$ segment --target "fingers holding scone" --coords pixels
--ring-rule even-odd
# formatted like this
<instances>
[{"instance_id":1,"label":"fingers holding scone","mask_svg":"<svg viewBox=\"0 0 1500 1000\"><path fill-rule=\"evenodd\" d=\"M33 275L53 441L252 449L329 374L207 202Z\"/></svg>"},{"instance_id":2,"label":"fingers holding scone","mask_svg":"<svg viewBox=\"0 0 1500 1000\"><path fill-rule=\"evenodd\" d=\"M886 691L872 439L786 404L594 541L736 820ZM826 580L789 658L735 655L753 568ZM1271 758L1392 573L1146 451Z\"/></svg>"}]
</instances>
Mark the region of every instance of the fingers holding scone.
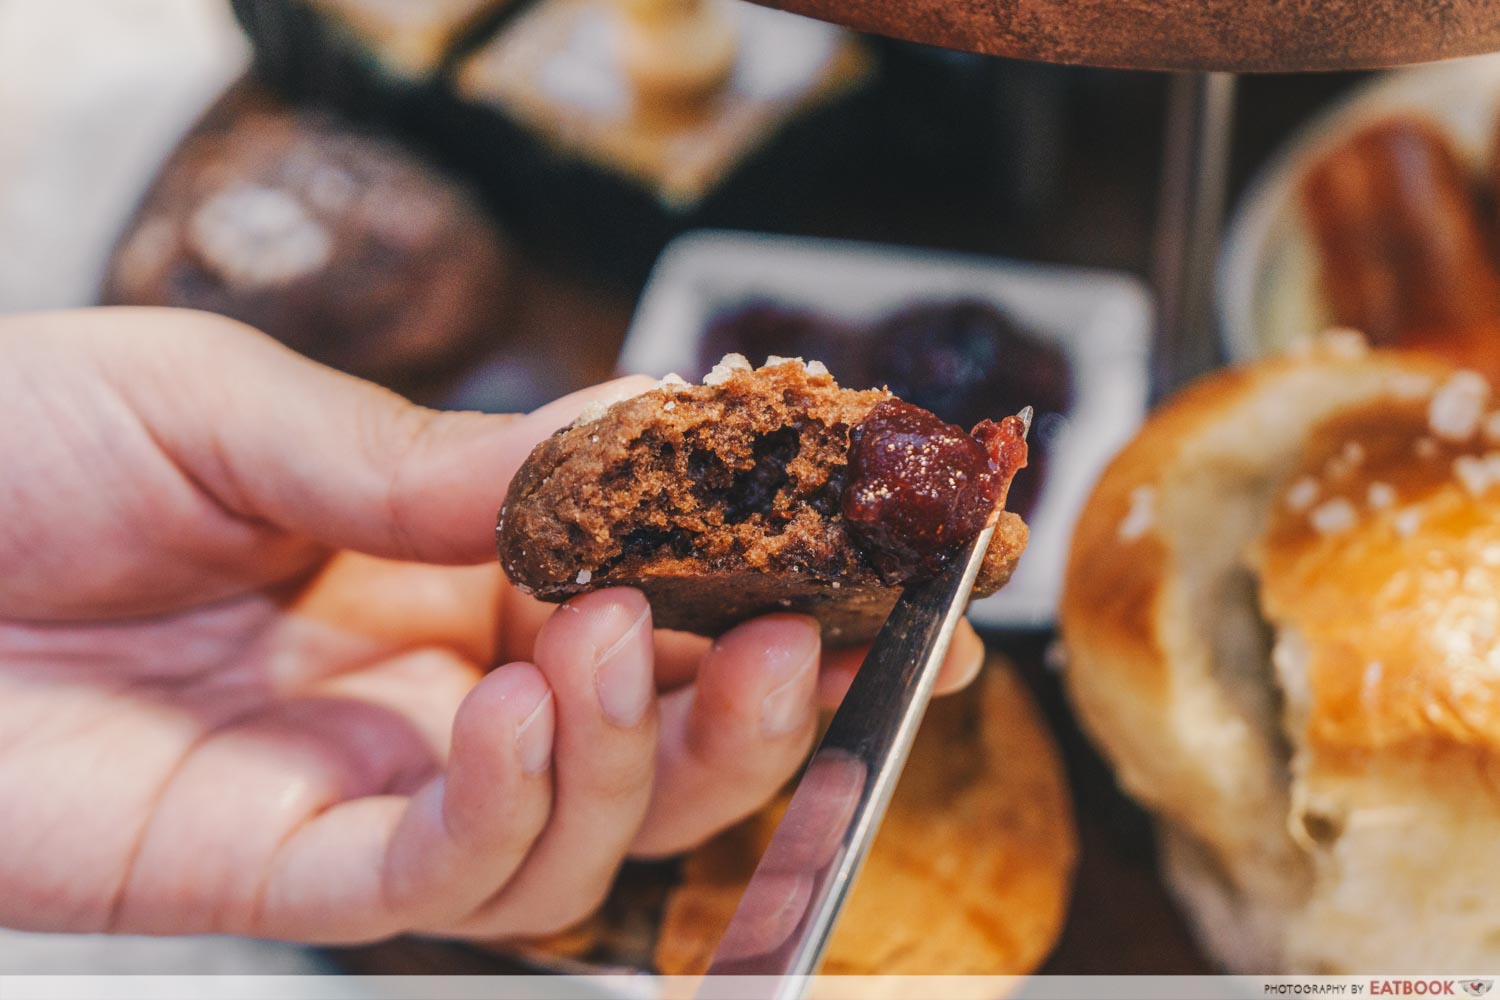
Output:
<instances>
[{"instance_id":1,"label":"fingers holding scone","mask_svg":"<svg viewBox=\"0 0 1500 1000\"><path fill-rule=\"evenodd\" d=\"M602 901L651 802L658 723L650 609L640 592L615 588L584 595L565 604L546 622L537 638L534 659L554 693L556 718L553 767L555 793L552 813L528 860L506 887L459 928L463 934L495 937L556 932L584 917Z\"/></svg>"},{"instance_id":2,"label":"fingers holding scone","mask_svg":"<svg viewBox=\"0 0 1500 1000\"><path fill-rule=\"evenodd\" d=\"M689 848L760 808L795 772L809 750L816 727L821 643L817 623L804 615L769 615L735 627L717 640L702 657L694 684L663 697L661 738L657 756L657 776L650 809L632 847L632 853L655 857Z\"/></svg>"},{"instance_id":3,"label":"fingers holding scone","mask_svg":"<svg viewBox=\"0 0 1500 1000\"><path fill-rule=\"evenodd\" d=\"M960 619L935 683L934 693L938 695L950 694L964 689L977 677L985 657L985 649L982 640L967 619ZM819 690L819 702L825 708L836 708L841 702L868 652L868 646L841 648L830 652L825 659Z\"/></svg>"},{"instance_id":4,"label":"fingers holding scone","mask_svg":"<svg viewBox=\"0 0 1500 1000\"><path fill-rule=\"evenodd\" d=\"M510 878L527 857L547 818L552 795L549 765L553 735L553 699L535 667L515 663L488 674L464 696L453 717L451 746L445 768L411 795L356 793L307 817L286 836L269 862L250 917L232 929L267 937L334 942L366 941L413 929L446 931ZM354 741L390 743L390 733L374 727L368 711L353 715L349 698L339 714L321 714L311 761L336 761L328 748ZM235 822L248 831L287 804L287 792L258 804L242 777L236 780L236 796L252 808ZM278 780L288 787L313 785L309 775L291 773L283 756ZM179 932L180 928L154 927L139 923L131 929ZM335 727L341 718L352 728L341 737ZM181 829L175 840L181 858Z\"/></svg>"}]
</instances>

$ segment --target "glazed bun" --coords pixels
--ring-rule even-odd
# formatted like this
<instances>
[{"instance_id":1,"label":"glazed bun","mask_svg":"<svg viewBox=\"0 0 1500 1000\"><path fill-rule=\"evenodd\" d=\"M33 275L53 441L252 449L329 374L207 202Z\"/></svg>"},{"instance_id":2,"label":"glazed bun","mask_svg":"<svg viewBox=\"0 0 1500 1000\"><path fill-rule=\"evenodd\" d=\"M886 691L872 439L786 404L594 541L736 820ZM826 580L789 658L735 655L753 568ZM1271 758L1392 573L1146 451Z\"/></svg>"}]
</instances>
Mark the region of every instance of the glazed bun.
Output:
<instances>
[{"instance_id":1,"label":"glazed bun","mask_svg":"<svg viewBox=\"0 0 1500 1000\"><path fill-rule=\"evenodd\" d=\"M1500 966L1500 426L1488 385L1479 376L1399 354L1366 351L1342 335L1295 356L1208 377L1163 408L1104 474L1075 534L1062 611L1069 696L1125 788L1155 812L1168 878L1207 949L1229 970L1248 973L1461 972Z\"/></svg>"},{"instance_id":2,"label":"glazed bun","mask_svg":"<svg viewBox=\"0 0 1500 1000\"><path fill-rule=\"evenodd\" d=\"M1076 840L1063 765L1042 715L1015 669L995 655L975 683L964 692L932 702L880 832L832 937L822 970L824 975L890 976L931 975L984 977L1028 974L1042 963L1062 932L1076 855ZM684 861L682 882L669 893L654 957L657 970L664 975L696 976L705 970L744 893L744 887L784 811L788 794L766 809L704 845ZM982 979L967 982L945 981L943 996L995 996L994 982ZM910 986L893 979L894 995L910 996ZM864 982L861 996L878 991L879 983Z\"/></svg>"}]
</instances>

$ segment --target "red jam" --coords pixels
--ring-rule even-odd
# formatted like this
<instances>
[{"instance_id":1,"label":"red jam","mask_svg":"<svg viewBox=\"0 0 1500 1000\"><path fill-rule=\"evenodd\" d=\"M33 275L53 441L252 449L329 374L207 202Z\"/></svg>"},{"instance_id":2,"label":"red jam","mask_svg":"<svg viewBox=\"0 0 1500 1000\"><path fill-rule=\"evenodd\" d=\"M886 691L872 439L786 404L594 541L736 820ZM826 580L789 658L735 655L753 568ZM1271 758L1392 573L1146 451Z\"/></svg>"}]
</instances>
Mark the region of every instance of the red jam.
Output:
<instances>
[{"instance_id":1,"label":"red jam","mask_svg":"<svg viewBox=\"0 0 1500 1000\"><path fill-rule=\"evenodd\" d=\"M1025 422L1014 416L1000 422L982 421L971 435L917 406L894 399L878 404L852 432L848 485L842 497L842 511L855 538L882 577L889 583L904 583L936 576L960 549L974 539L1003 504L1013 474L1026 463Z\"/></svg>"}]
</instances>

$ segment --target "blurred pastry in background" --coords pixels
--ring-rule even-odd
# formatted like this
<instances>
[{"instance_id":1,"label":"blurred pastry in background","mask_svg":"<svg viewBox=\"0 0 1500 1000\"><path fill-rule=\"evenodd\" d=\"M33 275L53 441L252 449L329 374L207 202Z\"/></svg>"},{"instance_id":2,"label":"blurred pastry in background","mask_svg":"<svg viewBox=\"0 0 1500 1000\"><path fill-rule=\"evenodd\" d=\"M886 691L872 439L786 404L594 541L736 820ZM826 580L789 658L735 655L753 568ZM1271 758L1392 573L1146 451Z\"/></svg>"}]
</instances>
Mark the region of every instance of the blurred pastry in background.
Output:
<instances>
[{"instance_id":1,"label":"blurred pastry in background","mask_svg":"<svg viewBox=\"0 0 1500 1000\"><path fill-rule=\"evenodd\" d=\"M354 130L326 111L289 108L252 83L241 83L187 137L164 166L110 261L103 294L105 304L172 306L210 310L249 323L314 359L423 399L440 391L464 366L502 337L511 287L512 257L506 242L464 186L389 139Z\"/></svg>"},{"instance_id":2,"label":"blurred pastry in background","mask_svg":"<svg viewBox=\"0 0 1500 1000\"><path fill-rule=\"evenodd\" d=\"M1302 203L1320 256L1321 285L1332 323L1365 332L1377 345L1415 347L1500 377L1500 274L1478 196L1477 181L1441 129L1422 118L1402 117L1383 120L1362 129L1316 162L1302 182Z\"/></svg>"},{"instance_id":3,"label":"blurred pastry in background","mask_svg":"<svg viewBox=\"0 0 1500 1000\"><path fill-rule=\"evenodd\" d=\"M932 702L875 844L832 938L822 973L838 975L1021 975L1037 969L1055 944L1065 917L1076 853L1075 834L1062 766L1050 736L1024 685L1009 664L994 656L970 690ZM681 883L670 891L655 952L655 969L666 976L702 974L787 803L785 794L764 811L704 845L685 860Z\"/></svg>"},{"instance_id":4,"label":"blurred pastry in background","mask_svg":"<svg viewBox=\"0 0 1500 1000\"><path fill-rule=\"evenodd\" d=\"M1500 413L1488 383L1480 375L1407 354L1365 351L1357 338L1341 334L1302 354L1208 376L1160 409L1103 475L1076 529L1061 616L1068 691L1084 725L1111 761L1121 784L1155 813L1168 879L1208 952L1230 971L1255 974L1456 973L1500 965L1500 870L1494 863L1500 828L1500 569Z\"/></svg>"},{"instance_id":5,"label":"blurred pastry in background","mask_svg":"<svg viewBox=\"0 0 1500 1000\"><path fill-rule=\"evenodd\" d=\"M690 225L739 222L763 228L789 198L810 188L857 126L844 104L870 80L873 66L867 50L843 29L734 0L540 0L457 63L452 76L454 106L443 144L465 158L509 223L597 267L639 280L668 238Z\"/></svg>"},{"instance_id":6,"label":"blurred pastry in background","mask_svg":"<svg viewBox=\"0 0 1500 1000\"><path fill-rule=\"evenodd\" d=\"M493 26L512 4L510 0L229 0L252 42L257 73L286 97L325 103L351 115L385 117L410 123L446 62L467 44Z\"/></svg>"}]
</instances>

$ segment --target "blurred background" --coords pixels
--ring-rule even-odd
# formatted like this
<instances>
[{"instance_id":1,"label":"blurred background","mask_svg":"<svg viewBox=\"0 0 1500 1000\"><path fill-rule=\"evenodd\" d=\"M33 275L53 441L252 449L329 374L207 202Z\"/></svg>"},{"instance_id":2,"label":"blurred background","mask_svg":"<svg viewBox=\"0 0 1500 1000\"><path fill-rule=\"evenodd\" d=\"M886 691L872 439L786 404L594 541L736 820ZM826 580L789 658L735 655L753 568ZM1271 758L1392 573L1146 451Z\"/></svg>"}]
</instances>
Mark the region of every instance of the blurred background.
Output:
<instances>
[{"instance_id":1,"label":"blurred background","mask_svg":"<svg viewBox=\"0 0 1500 1000\"><path fill-rule=\"evenodd\" d=\"M210 264L151 258L143 247L171 241L156 218L180 221L212 195L217 172L273 188L298 182L275 174L298 140L324 147L330 163L391 176L359 176L360 185L391 184L432 212L471 219L470 204L484 205L483 234L446 234L386 265L407 279L447 242L484 247L491 259L469 283L505 287L476 330L451 331L468 363L432 362L454 344L411 345L405 367L479 369L491 358L556 351L527 376L499 374L465 400L498 409L526 408L610 374L653 260L673 234L715 225L874 241L1115 269L1149 278L1161 154L1166 75L1073 68L988 58L839 32L789 45L772 36L752 75L769 78L785 58L789 81L748 81L739 106L719 110L729 122L684 124L671 141L698 145L685 192L661 196L674 181L615 114L586 119L589 85L631 100L626 72L570 88L549 77L586 75L571 66L537 68L563 44L525 20L526 0L410 5L395 2L278 4L244 0L240 10L259 42L260 65L248 75L253 49L227 0L0 0L0 255L0 308L10 311L110 301L183 301L260 318L279 337L296 341L295 324L319 306L304 288L289 289L297 304L268 305L264 286L198 287L181 271ZM1233 187L1238 192L1277 141L1357 78L1355 74L1245 78L1235 125ZM704 103L671 92L658 98L663 114L698 115ZM360 351L352 322L339 344L304 344L313 355ZM813 22L749 7L759 19L813 27ZM339 241L378 240L345 221ZM859 46L841 62L822 50L846 44Z\"/></svg>"},{"instance_id":2,"label":"blurred background","mask_svg":"<svg viewBox=\"0 0 1500 1000\"><path fill-rule=\"evenodd\" d=\"M0 313L107 303L191 306L239 317L313 358L383 383L430 406L525 411L623 369L699 376L724 351L821 357L845 383L882 384L964 423L1034 402L1045 415L1033 477L1019 500L1039 512L1032 574L1015 600L975 613L997 655L1013 662L1047 718L1070 777L1081 850L1072 909L1043 971L1137 973L1208 971L1156 879L1149 831L1067 717L1048 656L1055 585L1072 515L1098 468L1145 412L1157 240L1169 75L1054 66L955 53L856 33L730 0L0 0ZM1482 58L1406 74L1326 73L1241 78L1229 127L1228 193L1234 221L1217 289L1225 341L1201 333L1220 356L1248 357L1333 321L1404 334L1398 305L1341 294L1318 256L1338 248L1371 199L1426 201L1446 183L1441 166L1407 172L1385 190L1370 181L1328 226L1298 214L1303 185L1364 126L1411 108L1437 108L1467 170L1488 156L1495 64ZM105 942L7 935L0 939L0 971L491 971L512 960L464 948L409 942L329 953L240 942ZM1455 239L1450 219L1393 236L1396 256ZM1488 249L1489 195L1476 192L1470 232ZM1395 146L1365 139L1372 177ZM1442 135L1416 144L1443 163Z\"/></svg>"}]
</instances>

